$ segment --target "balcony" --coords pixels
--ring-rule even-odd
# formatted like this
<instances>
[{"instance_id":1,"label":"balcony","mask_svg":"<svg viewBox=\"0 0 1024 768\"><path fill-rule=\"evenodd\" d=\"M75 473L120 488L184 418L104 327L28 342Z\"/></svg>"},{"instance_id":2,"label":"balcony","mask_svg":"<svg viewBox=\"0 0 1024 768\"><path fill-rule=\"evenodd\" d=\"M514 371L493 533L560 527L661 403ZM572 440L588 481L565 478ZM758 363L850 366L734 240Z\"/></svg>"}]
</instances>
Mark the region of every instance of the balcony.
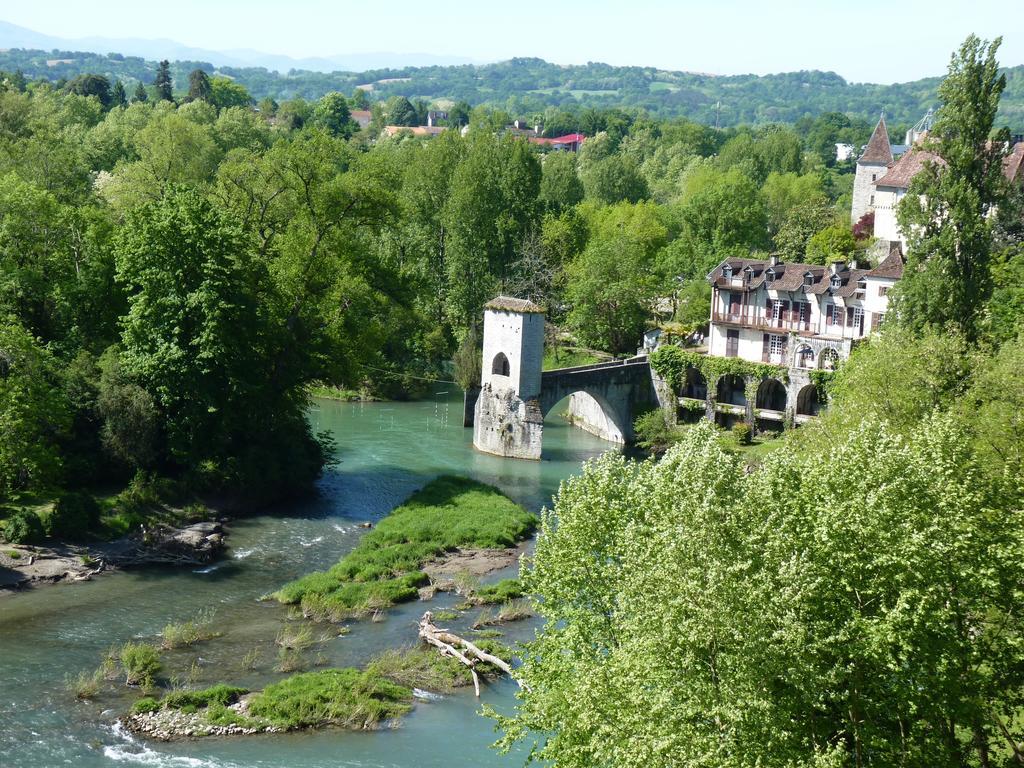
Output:
<instances>
[{"instance_id":1,"label":"balcony","mask_svg":"<svg viewBox=\"0 0 1024 768\"><path fill-rule=\"evenodd\" d=\"M811 323L809 319L802 320L798 317L793 317L793 312L783 312L780 318L773 318L748 312L742 313L712 312L712 318L713 322L766 330L782 330L786 331L811 332Z\"/></svg>"}]
</instances>

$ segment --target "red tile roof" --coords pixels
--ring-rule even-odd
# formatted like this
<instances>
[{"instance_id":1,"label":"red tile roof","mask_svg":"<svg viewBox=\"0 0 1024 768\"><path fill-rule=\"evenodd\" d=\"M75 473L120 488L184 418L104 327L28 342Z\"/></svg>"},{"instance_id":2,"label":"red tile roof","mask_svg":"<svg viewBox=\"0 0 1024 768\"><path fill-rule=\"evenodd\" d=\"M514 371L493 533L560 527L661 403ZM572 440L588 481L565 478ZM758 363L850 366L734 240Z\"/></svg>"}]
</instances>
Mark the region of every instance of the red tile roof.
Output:
<instances>
[{"instance_id":1,"label":"red tile roof","mask_svg":"<svg viewBox=\"0 0 1024 768\"><path fill-rule=\"evenodd\" d=\"M1003 160L1003 171L1008 181L1012 182L1019 181L1024 183L1024 141L1020 141L1013 147L1011 151Z\"/></svg>"},{"instance_id":2,"label":"red tile roof","mask_svg":"<svg viewBox=\"0 0 1024 768\"><path fill-rule=\"evenodd\" d=\"M553 138L537 137L528 139L533 143L550 146L575 143L580 143L584 141L586 136L579 133L575 133Z\"/></svg>"},{"instance_id":3,"label":"red tile roof","mask_svg":"<svg viewBox=\"0 0 1024 768\"><path fill-rule=\"evenodd\" d=\"M878 266L868 272L867 275L873 277L893 279L897 280L902 278L905 264L901 246L898 241L894 241L890 246L889 254L885 259L880 262Z\"/></svg>"},{"instance_id":4,"label":"red tile roof","mask_svg":"<svg viewBox=\"0 0 1024 768\"><path fill-rule=\"evenodd\" d=\"M912 179L923 170L925 163L929 161L941 165L946 165L945 161L935 153L918 149L911 149L889 167L888 172L875 182L877 187L885 187L907 189Z\"/></svg>"},{"instance_id":5,"label":"red tile roof","mask_svg":"<svg viewBox=\"0 0 1024 768\"><path fill-rule=\"evenodd\" d=\"M865 149L858 162L869 164L882 164L887 165L893 162L893 157L884 117L878 122Z\"/></svg>"}]
</instances>

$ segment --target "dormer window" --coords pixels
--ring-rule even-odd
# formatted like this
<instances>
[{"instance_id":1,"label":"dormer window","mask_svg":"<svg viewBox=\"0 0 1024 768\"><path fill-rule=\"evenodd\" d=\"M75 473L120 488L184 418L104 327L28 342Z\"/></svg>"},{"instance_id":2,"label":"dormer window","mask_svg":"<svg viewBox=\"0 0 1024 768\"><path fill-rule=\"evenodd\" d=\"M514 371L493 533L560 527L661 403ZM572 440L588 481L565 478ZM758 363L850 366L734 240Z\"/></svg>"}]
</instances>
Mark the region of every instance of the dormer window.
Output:
<instances>
[{"instance_id":1,"label":"dormer window","mask_svg":"<svg viewBox=\"0 0 1024 768\"><path fill-rule=\"evenodd\" d=\"M743 271L744 273L743 277L745 282L749 283L752 278L754 270L751 266L746 266Z\"/></svg>"},{"instance_id":2,"label":"dormer window","mask_svg":"<svg viewBox=\"0 0 1024 768\"><path fill-rule=\"evenodd\" d=\"M841 287L842 281L838 275L835 275L831 278L830 285L833 290L839 289Z\"/></svg>"},{"instance_id":3,"label":"dormer window","mask_svg":"<svg viewBox=\"0 0 1024 768\"><path fill-rule=\"evenodd\" d=\"M731 265L727 264L723 268L723 277L727 279L732 279L733 270Z\"/></svg>"},{"instance_id":4,"label":"dormer window","mask_svg":"<svg viewBox=\"0 0 1024 768\"><path fill-rule=\"evenodd\" d=\"M814 278L812 272L805 272L803 278L803 285L806 287L812 287Z\"/></svg>"},{"instance_id":5,"label":"dormer window","mask_svg":"<svg viewBox=\"0 0 1024 768\"><path fill-rule=\"evenodd\" d=\"M765 284L769 286L772 285L775 279L776 275L775 271L770 267L765 271Z\"/></svg>"}]
</instances>

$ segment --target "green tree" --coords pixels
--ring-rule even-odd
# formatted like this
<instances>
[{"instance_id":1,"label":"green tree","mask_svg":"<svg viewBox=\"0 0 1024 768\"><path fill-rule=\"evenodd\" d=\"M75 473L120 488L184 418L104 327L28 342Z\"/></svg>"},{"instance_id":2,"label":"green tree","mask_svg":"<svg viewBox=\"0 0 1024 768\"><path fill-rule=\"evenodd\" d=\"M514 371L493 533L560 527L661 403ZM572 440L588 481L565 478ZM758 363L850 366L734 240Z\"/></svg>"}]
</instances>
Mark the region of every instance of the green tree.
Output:
<instances>
[{"instance_id":1,"label":"green tree","mask_svg":"<svg viewBox=\"0 0 1024 768\"><path fill-rule=\"evenodd\" d=\"M355 88L349 100L353 108L359 110L368 110L370 107L370 100L365 90L361 88Z\"/></svg>"},{"instance_id":2,"label":"green tree","mask_svg":"<svg viewBox=\"0 0 1024 768\"><path fill-rule=\"evenodd\" d=\"M210 94L209 101L219 110L234 107L247 107L251 105L253 100L249 92L242 84L235 82L228 77L216 76L210 79Z\"/></svg>"},{"instance_id":3,"label":"green tree","mask_svg":"<svg viewBox=\"0 0 1024 768\"><path fill-rule=\"evenodd\" d=\"M129 310L124 318L120 363L124 375L151 394L161 418L163 440L162 463L201 484L232 489L257 498L308 485L319 471L324 459L323 447L312 437L303 416L304 396L291 382L283 386L274 370L275 336L283 330L260 305L260 298L273 295L265 264L252 256L238 227L195 191L172 186L162 199L129 212L117 246L117 276L129 293ZM143 411L130 404L131 419Z\"/></svg>"},{"instance_id":4,"label":"green tree","mask_svg":"<svg viewBox=\"0 0 1024 768\"><path fill-rule=\"evenodd\" d=\"M156 96L158 100L173 101L173 83L171 74L169 61L163 59L158 65L153 85Z\"/></svg>"},{"instance_id":5,"label":"green tree","mask_svg":"<svg viewBox=\"0 0 1024 768\"><path fill-rule=\"evenodd\" d=\"M825 195L820 176L813 174L778 173L771 172L760 189L765 202L770 234L775 235L785 223L790 212L797 207L824 199Z\"/></svg>"},{"instance_id":6,"label":"green tree","mask_svg":"<svg viewBox=\"0 0 1024 768\"><path fill-rule=\"evenodd\" d=\"M92 96L98 99L104 109L109 109L113 104L110 82L105 76L93 74L78 75L64 87L67 92L82 96Z\"/></svg>"},{"instance_id":7,"label":"green tree","mask_svg":"<svg viewBox=\"0 0 1024 768\"><path fill-rule=\"evenodd\" d=\"M614 154L596 161L584 167L581 171L581 178L587 198L609 204L623 201L633 203L638 202L648 196L647 186L637 164L632 158L618 154Z\"/></svg>"},{"instance_id":8,"label":"green tree","mask_svg":"<svg viewBox=\"0 0 1024 768\"><path fill-rule=\"evenodd\" d=\"M135 89L132 101L138 103L146 102L148 99L147 91L143 83L139 81Z\"/></svg>"},{"instance_id":9,"label":"green tree","mask_svg":"<svg viewBox=\"0 0 1024 768\"><path fill-rule=\"evenodd\" d=\"M926 162L898 207L897 219L903 232L909 233L908 262L906 273L895 292L894 310L900 322L916 329L954 324L970 338L978 335L981 312L992 291L991 274L992 220L989 213L1006 197L1006 184L1002 172L1002 143L989 141L1001 95L1006 86L1006 75L1000 74L996 54L1001 38L987 44L972 34L952 57L947 76L938 89L942 103L932 133L935 138L928 146L938 159Z\"/></svg>"},{"instance_id":10,"label":"green tree","mask_svg":"<svg viewBox=\"0 0 1024 768\"><path fill-rule=\"evenodd\" d=\"M475 321L484 303L496 293L511 275L511 268L523 237L535 223L541 171L537 156L526 142L510 137L499 138L488 134L478 133L470 137L466 154L452 175L452 190L447 201L443 217L449 236L447 250L448 291L447 295L448 315L455 327L465 328Z\"/></svg>"},{"instance_id":11,"label":"green tree","mask_svg":"<svg viewBox=\"0 0 1024 768\"><path fill-rule=\"evenodd\" d=\"M351 119L348 101L342 94L335 91L326 94L318 100L313 111L314 123L335 136L347 137L351 135L355 125Z\"/></svg>"},{"instance_id":12,"label":"green tree","mask_svg":"<svg viewBox=\"0 0 1024 768\"><path fill-rule=\"evenodd\" d=\"M1022 680L1018 645L1024 626L1016 611L1020 587L1018 565L1024 554L1021 515L1010 519L996 511L1019 503L981 473L964 431L945 418L932 417L907 440L893 435L883 421L867 420L827 450L787 453L751 472L722 448L713 425L698 424L659 462L636 463L610 453L589 463L581 476L567 481L544 517L535 555L521 577L545 621L543 632L525 648L520 705L512 718L495 715L505 732L504 746L520 740L537 743L530 758L566 766L768 766L1010 765L1021 733Z\"/></svg>"},{"instance_id":13,"label":"green tree","mask_svg":"<svg viewBox=\"0 0 1024 768\"><path fill-rule=\"evenodd\" d=\"M0 323L0 434L4 435L0 443L0 499L15 491L43 489L61 479L62 468L60 441L70 428L70 415L68 405L59 385L55 362L46 350L19 324L9 319Z\"/></svg>"},{"instance_id":14,"label":"green tree","mask_svg":"<svg viewBox=\"0 0 1024 768\"><path fill-rule=\"evenodd\" d=\"M189 86L188 99L195 101L203 101L212 102L213 91L210 79L207 73L201 69L196 69L191 72L189 76Z\"/></svg>"},{"instance_id":15,"label":"green tree","mask_svg":"<svg viewBox=\"0 0 1024 768\"><path fill-rule=\"evenodd\" d=\"M540 199L547 209L556 212L575 205L583 200L584 190L576 169L576 156L571 152L553 152L544 156L542 164L542 177L540 189Z\"/></svg>"},{"instance_id":16,"label":"green tree","mask_svg":"<svg viewBox=\"0 0 1024 768\"><path fill-rule=\"evenodd\" d=\"M705 167L688 179L682 202L678 209L684 230L694 247L707 252L716 253L738 248L754 249L766 247L768 240L768 221L764 204L756 184L736 167L723 173Z\"/></svg>"},{"instance_id":17,"label":"green tree","mask_svg":"<svg viewBox=\"0 0 1024 768\"><path fill-rule=\"evenodd\" d=\"M788 262L799 262L804 260L807 251L808 243L815 234L839 223L835 209L823 198L816 198L793 207L786 214L774 238L774 244L782 260Z\"/></svg>"},{"instance_id":18,"label":"green tree","mask_svg":"<svg viewBox=\"0 0 1024 768\"><path fill-rule=\"evenodd\" d=\"M667 243L668 231L658 214L657 205L648 202L635 205L624 203L599 209L593 214L588 245L566 268L567 276L566 297L571 306L568 320L583 344L615 353L628 351L635 348L642 335L645 323L651 315L651 304L659 285L654 267L656 253Z\"/></svg>"},{"instance_id":19,"label":"green tree","mask_svg":"<svg viewBox=\"0 0 1024 768\"><path fill-rule=\"evenodd\" d=\"M808 241L804 261L813 264L826 264L836 261L847 261L856 249L856 241L849 226L844 224L836 224L822 230L811 237Z\"/></svg>"},{"instance_id":20,"label":"green tree","mask_svg":"<svg viewBox=\"0 0 1024 768\"><path fill-rule=\"evenodd\" d=\"M126 107L128 102L126 90L121 80L115 80L111 93L111 102L113 107Z\"/></svg>"},{"instance_id":21,"label":"green tree","mask_svg":"<svg viewBox=\"0 0 1024 768\"><path fill-rule=\"evenodd\" d=\"M416 109L408 99L402 96L397 96L388 100L386 107L386 112L388 123L392 125L403 126L415 126L419 124Z\"/></svg>"}]
</instances>

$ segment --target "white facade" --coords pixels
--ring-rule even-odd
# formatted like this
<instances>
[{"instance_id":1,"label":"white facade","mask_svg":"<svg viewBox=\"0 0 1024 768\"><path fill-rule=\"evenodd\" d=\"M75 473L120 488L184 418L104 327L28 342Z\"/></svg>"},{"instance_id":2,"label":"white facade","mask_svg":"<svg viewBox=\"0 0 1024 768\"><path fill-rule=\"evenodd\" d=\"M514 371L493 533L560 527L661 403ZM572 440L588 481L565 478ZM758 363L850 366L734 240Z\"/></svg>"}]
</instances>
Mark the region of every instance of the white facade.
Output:
<instances>
[{"instance_id":1,"label":"white facade","mask_svg":"<svg viewBox=\"0 0 1024 768\"><path fill-rule=\"evenodd\" d=\"M848 357L854 342L868 335L883 322L888 309L888 293L898 278L872 275L870 270L847 269L845 265L825 268L799 264L771 265L767 262L755 262L732 271L734 277L713 277L712 313L708 340L710 355L739 358L753 362L764 362L795 368L831 368L835 363ZM762 275L769 269L786 270L786 279L771 284L767 279L752 279L752 274ZM720 266L711 275L721 274Z\"/></svg>"},{"instance_id":2,"label":"white facade","mask_svg":"<svg viewBox=\"0 0 1024 768\"><path fill-rule=\"evenodd\" d=\"M537 397L540 393L541 377L543 362L544 315L539 313L524 313L487 309L484 316L483 359L481 385L490 385L493 390L510 389L523 400ZM507 374L502 373L502 363L499 354L507 361Z\"/></svg>"},{"instance_id":3,"label":"white facade","mask_svg":"<svg viewBox=\"0 0 1024 768\"><path fill-rule=\"evenodd\" d=\"M898 205L906 193L905 189L889 187L875 187L874 196L875 204L874 237L892 242L899 241L906 252L907 242L898 225L896 215Z\"/></svg>"}]
</instances>

